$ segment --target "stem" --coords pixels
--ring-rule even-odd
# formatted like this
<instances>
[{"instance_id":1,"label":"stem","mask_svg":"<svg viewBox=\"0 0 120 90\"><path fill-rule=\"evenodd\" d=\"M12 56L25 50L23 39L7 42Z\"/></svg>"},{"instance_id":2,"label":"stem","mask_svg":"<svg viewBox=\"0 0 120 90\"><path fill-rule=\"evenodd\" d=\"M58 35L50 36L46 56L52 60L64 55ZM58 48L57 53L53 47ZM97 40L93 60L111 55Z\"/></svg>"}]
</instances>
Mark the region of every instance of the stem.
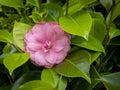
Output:
<instances>
[{"instance_id":1,"label":"stem","mask_svg":"<svg viewBox=\"0 0 120 90\"><path fill-rule=\"evenodd\" d=\"M42 0L38 0L39 8L38 6L38 11L41 12L42 8Z\"/></svg>"},{"instance_id":2,"label":"stem","mask_svg":"<svg viewBox=\"0 0 120 90\"><path fill-rule=\"evenodd\" d=\"M69 0L66 0L66 16L68 16L68 12L69 4Z\"/></svg>"},{"instance_id":3,"label":"stem","mask_svg":"<svg viewBox=\"0 0 120 90\"><path fill-rule=\"evenodd\" d=\"M113 2L113 5L110 13L110 17L108 13L108 18L106 19L106 23L105 24L106 24L106 34L104 40L103 40L103 46L104 46L105 50L106 51L106 54L108 50L107 50L108 49L108 46L110 42L109 33L110 32L110 27L112 22L112 15L115 7L115 2ZM101 54L101 56L100 56L100 65L98 67L99 72L104 65L103 61L105 57L105 54ZM107 61L110 59L107 59ZM108 19L108 20L107 20Z\"/></svg>"},{"instance_id":4,"label":"stem","mask_svg":"<svg viewBox=\"0 0 120 90\"><path fill-rule=\"evenodd\" d=\"M11 44L13 46L20 52L23 53L23 51L16 46L17 45Z\"/></svg>"},{"instance_id":5,"label":"stem","mask_svg":"<svg viewBox=\"0 0 120 90\"><path fill-rule=\"evenodd\" d=\"M107 32L105 37L103 43L105 50L107 50L107 46L109 45L110 40L109 36L110 28L112 21L112 16L115 6L115 2L114 0L113 4L109 18L108 22L106 19L106 30Z\"/></svg>"}]
</instances>

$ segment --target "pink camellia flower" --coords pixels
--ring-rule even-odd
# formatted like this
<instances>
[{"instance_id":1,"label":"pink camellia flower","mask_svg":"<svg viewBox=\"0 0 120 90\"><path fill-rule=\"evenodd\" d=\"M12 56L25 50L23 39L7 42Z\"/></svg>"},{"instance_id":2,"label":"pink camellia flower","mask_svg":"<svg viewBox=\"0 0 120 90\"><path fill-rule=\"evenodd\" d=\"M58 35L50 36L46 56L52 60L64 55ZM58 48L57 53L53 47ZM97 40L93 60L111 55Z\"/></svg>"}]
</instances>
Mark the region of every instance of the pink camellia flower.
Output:
<instances>
[{"instance_id":1,"label":"pink camellia flower","mask_svg":"<svg viewBox=\"0 0 120 90\"><path fill-rule=\"evenodd\" d=\"M32 63L33 63L38 66L43 66L47 68L51 68L53 65L61 63L67 55L67 53L70 49L70 36L69 34L64 32L58 24L54 22L41 22L37 24L25 35L25 36L24 40L26 44L25 48L25 52L30 52L30 56Z\"/></svg>"}]
</instances>

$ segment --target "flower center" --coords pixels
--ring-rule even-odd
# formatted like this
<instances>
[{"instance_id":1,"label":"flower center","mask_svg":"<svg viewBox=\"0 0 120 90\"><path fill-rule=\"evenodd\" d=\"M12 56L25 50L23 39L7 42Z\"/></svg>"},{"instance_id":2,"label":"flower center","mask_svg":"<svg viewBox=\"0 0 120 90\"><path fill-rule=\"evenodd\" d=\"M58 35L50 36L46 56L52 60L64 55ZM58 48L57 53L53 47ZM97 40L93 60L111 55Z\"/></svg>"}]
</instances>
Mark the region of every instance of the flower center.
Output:
<instances>
[{"instance_id":1,"label":"flower center","mask_svg":"<svg viewBox=\"0 0 120 90\"><path fill-rule=\"evenodd\" d=\"M44 46L44 48L49 49L52 47L51 42L49 41L45 41Z\"/></svg>"}]
</instances>

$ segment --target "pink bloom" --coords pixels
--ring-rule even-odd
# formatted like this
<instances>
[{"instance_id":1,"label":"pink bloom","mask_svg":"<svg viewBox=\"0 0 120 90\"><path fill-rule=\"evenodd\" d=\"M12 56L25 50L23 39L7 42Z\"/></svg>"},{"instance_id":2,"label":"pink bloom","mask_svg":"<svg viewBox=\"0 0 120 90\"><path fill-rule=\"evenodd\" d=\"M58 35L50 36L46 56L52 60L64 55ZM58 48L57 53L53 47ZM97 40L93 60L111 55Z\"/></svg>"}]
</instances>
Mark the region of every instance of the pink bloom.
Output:
<instances>
[{"instance_id":1,"label":"pink bloom","mask_svg":"<svg viewBox=\"0 0 120 90\"><path fill-rule=\"evenodd\" d=\"M65 58L67 55L67 53L70 49L70 35L64 32L58 24L54 22L42 22L37 24L25 35L25 36L24 40L26 44L25 48L25 52L30 52L31 57L30 55L30 57L32 62L33 63L38 66L45 66L47 68L51 68L54 64L58 64L62 62Z\"/></svg>"}]
</instances>

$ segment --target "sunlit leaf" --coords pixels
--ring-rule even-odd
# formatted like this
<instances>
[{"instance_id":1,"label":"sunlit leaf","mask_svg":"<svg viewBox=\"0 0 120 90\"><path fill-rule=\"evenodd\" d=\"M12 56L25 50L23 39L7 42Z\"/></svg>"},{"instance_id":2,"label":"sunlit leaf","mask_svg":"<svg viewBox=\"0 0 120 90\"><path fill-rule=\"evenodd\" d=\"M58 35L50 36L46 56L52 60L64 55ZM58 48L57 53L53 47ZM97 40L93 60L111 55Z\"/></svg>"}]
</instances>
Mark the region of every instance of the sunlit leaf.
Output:
<instances>
[{"instance_id":1,"label":"sunlit leaf","mask_svg":"<svg viewBox=\"0 0 120 90\"><path fill-rule=\"evenodd\" d=\"M99 20L104 21L104 17L102 13L100 12L95 12L89 11L89 13L93 19L101 19Z\"/></svg>"},{"instance_id":2,"label":"sunlit leaf","mask_svg":"<svg viewBox=\"0 0 120 90\"><path fill-rule=\"evenodd\" d=\"M10 75L12 75L13 71L20 66L27 62L30 56L29 53L13 53L15 54L10 54L5 57L4 62L5 67L9 70Z\"/></svg>"},{"instance_id":3,"label":"sunlit leaf","mask_svg":"<svg viewBox=\"0 0 120 90\"><path fill-rule=\"evenodd\" d=\"M23 8L24 7L23 0L0 0L0 4L3 5L16 8L20 8L18 7Z\"/></svg>"},{"instance_id":4,"label":"sunlit leaf","mask_svg":"<svg viewBox=\"0 0 120 90\"><path fill-rule=\"evenodd\" d=\"M15 43L20 49L24 51L24 45L25 47L24 38L25 34L30 30L31 26L30 25L18 22L15 22L13 30L13 38Z\"/></svg>"},{"instance_id":5,"label":"sunlit leaf","mask_svg":"<svg viewBox=\"0 0 120 90\"><path fill-rule=\"evenodd\" d=\"M108 24L112 22L110 21L114 21L120 14L119 9L120 11L120 3L116 4L116 5L113 10L114 11L110 11L109 14L108 14L106 19L107 25L110 25Z\"/></svg>"},{"instance_id":6,"label":"sunlit leaf","mask_svg":"<svg viewBox=\"0 0 120 90\"><path fill-rule=\"evenodd\" d=\"M41 79L42 81L46 81L50 83L53 87L56 87L59 79L59 77L55 71L51 69L44 69L42 72Z\"/></svg>"},{"instance_id":7,"label":"sunlit leaf","mask_svg":"<svg viewBox=\"0 0 120 90\"><path fill-rule=\"evenodd\" d=\"M28 17L32 18L32 20L36 23L40 23L38 22L42 21L42 18L44 14L43 12L41 13L36 12L32 12L32 15Z\"/></svg>"},{"instance_id":8,"label":"sunlit leaf","mask_svg":"<svg viewBox=\"0 0 120 90\"><path fill-rule=\"evenodd\" d=\"M70 54L67 59L66 59L61 63L60 64L55 66L54 68L56 71L57 72L62 75L64 76L71 77L81 77L85 79L89 82L90 82L90 79L88 75L89 75L90 61L91 58L88 52L86 51L79 50L77 51L76 51Z\"/></svg>"},{"instance_id":9,"label":"sunlit leaf","mask_svg":"<svg viewBox=\"0 0 120 90\"><path fill-rule=\"evenodd\" d=\"M109 36L110 34L110 39L114 38L115 37L120 35L120 30L118 28L111 26Z\"/></svg>"},{"instance_id":10,"label":"sunlit leaf","mask_svg":"<svg viewBox=\"0 0 120 90\"><path fill-rule=\"evenodd\" d=\"M67 81L64 77L60 76L57 87L56 89L59 90L65 90L67 85Z\"/></svg>"},{"instance_id":11,"label":"sunlit leaf","mask_svg":"<svg viewBox=\"0 0 120 90\"><path fill-rule=\"evenodd\" d=\"M90 37L88 41L83 38L77 36L72 39L72 44L75 45L88 49L95 51L104 52L104 48L101 42L93 37Z\"/></svg>"},{"instance_id":12,"label":"sunlit leaf","mask_svg":"<svg viewBox=\"0 0 120 90\"><path fill-rule=\"evenodd\" d=\"M0 40L1 42L12 43L12 35L6 30L0 30Z\"/></svg>"},{"instance_id":13,"label":"sunlit leaf","mask_svg":"<svg viewBox=\"0 0 120 90\"><path fill-rule=\"evenodd\" d=\"M98 59L96 58L100 58L99 57L101 53L102 52L97 52L89 51L89 52L91 55L91 64L96 60Z\"/></svg>"},{"instance_id":14,"label":"sunlit leaf","mask_svg":"<svg viewBox=\"0 0 120 90\"><path fill-rule=\"evenodd\" d=\"M86 6L96 1L97 0L69 0L69 14L72 14L80 10Z\"/></svg>"},{"instance_id":15,"label":"sunlit leaf","mask_svg":"<svg viewBox=\"0 0 120 90\"><path fill-rule=\"evenodd\" d=\"M76 35L83 37L88 40L89 33L92 25L92 19L89 13L85 11L82 11L78 12L74 14L71 16L65 16L60 18L60 24L64 31L65 31L71 34Z\"/></svg>"},{"instance_id":16,"label":"sunlit leaf","mask_svg":"<svg viewBox=\"0 0 120 90\"><path fill-rule=\"evenodd\" d=\"M91 30L90 35L96 39L102 42L103 42L104 39L106 34L106 27L104 22L105 21L100 18L98 18L100 19L96 18L94 19L93 20L92 26ZM98 29L98 27L99 27L99 28Z\"/></svg>"},{"instance_id":17,"label":"sunlit leaf","mask_svg":"<svg viewBox=\"0 0 120 90\"><path fill-rule=\"evenodd\" d=\"M49 90L53 90L53 88L48 82L39 80L35 80L28 82L20 86L17 90L48 90L49 87L51 89Z\"/></svg>"}]
</instances>

